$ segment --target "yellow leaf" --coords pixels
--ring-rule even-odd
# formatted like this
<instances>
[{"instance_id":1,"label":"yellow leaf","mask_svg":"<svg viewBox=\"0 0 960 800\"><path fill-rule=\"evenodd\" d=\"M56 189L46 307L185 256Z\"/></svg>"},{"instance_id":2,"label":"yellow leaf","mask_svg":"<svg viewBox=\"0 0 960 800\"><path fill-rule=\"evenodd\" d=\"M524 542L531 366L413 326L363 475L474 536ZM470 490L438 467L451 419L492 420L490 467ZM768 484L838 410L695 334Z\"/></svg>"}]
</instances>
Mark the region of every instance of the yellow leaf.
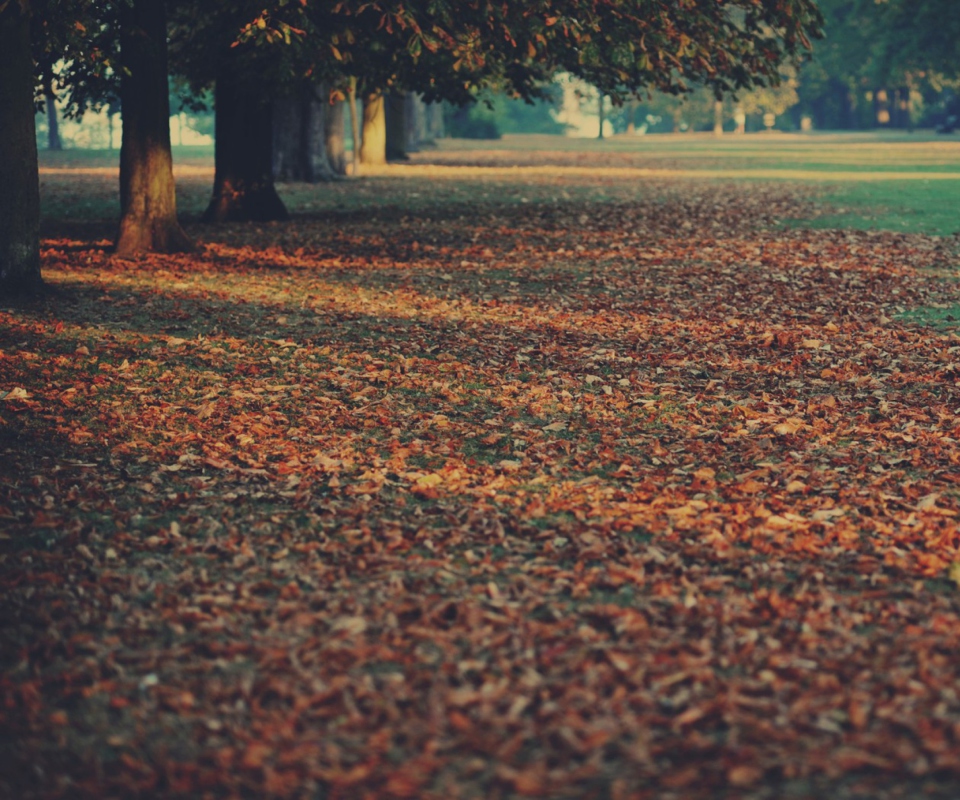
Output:
<instances>
[{"instance_id":1,"label":"yellow leaf","mask_svg":"<svg viewBox=\"0 0 960 800\"><path fill-rule=\"evenodd\" d=\"M422 489L431 488L443 483L443 477L437 473L430 473L432 474L422 475L416 479L416 487Z\"/></svg>"},{"instance_id":2,"label":"yellow leaf","mask_svg":"<svg viewBox=\"0 0 960 800\"><path fill-rule=\"evenodd\" d=\"M960 589L960 562L953 562L949 568L948 575L950 580L953 581Z\"/></svg>"}]
</instances>

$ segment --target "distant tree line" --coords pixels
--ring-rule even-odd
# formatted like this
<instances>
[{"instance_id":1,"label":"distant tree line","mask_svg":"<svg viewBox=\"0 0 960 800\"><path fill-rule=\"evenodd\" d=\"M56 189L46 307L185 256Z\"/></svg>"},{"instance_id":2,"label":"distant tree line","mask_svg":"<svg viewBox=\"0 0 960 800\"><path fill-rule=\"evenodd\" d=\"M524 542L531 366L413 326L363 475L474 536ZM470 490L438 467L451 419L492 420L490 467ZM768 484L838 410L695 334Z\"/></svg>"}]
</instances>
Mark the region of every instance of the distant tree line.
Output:
<instances>
[{"instance_id":1,"label":"distant tree line","mask_svg":"<svg viewBox=\"0 0 960 800\"><path fill-rule=\"evenodd\" d=\"M817 43L815 56L799 73L797 115L808 114L817 128L834 129L909 128L918 123L935 126L944 124L955 102L960 74L960 6L953 0L818 0L824 16L824 39Z\"/></svg>"}]
</instances>

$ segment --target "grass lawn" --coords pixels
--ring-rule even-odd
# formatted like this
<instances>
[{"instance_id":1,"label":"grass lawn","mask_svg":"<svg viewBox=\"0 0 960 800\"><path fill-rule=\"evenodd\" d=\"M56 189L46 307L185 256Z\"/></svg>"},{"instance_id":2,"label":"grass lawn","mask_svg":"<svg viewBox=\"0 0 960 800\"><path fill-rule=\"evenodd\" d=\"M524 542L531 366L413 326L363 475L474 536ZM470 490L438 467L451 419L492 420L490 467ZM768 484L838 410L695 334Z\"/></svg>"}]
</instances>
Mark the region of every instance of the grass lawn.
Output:
<instances>
[{"instance_id":1,"label":"grass lawn","mask_svg":"<svg viewBox=\"0 0 960 800\"><path fill-rule=\"evenodd\" d=\"M590 142L532 138L489 143L446 142L410 160L328 186L284 185L290 222L213 226L197 222L213 178L208 152L177 153L180 201L197 253L119 262L107 252L116 212L115 154L43 154L43 274L56 291L33 304L0 309L0 796L24 798L144 797L403 798L953 798L960 794L960 339L950 326L958 302L957 247L945 208L957 208L960 146L930 137L746 137L741 140L688 136Z\"/></svg>"}]
</instances>

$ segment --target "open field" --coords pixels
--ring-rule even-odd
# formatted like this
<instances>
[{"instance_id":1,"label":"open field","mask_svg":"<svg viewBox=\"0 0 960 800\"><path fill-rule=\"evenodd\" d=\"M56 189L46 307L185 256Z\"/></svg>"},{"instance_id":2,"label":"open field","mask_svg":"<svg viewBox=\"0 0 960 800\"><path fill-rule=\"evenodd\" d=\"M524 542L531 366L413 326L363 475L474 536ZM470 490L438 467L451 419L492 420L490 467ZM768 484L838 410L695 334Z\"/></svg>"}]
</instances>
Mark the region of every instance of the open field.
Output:
<instances>
[{"instance_id":1,"label":"open field","mask_svg":"<svg viewBox=\"0 0 960 800\"><path fill-rule=\"evenodd\" d=\"M814 203L803 220L788 223L803 227L869 229L939 234L960 233L960 139L919 132L908 134L729 135L721 139L705 134L636 137L619 136L602 141L540 136L511 136L499 141L440 140L439 147L412 156L410 165L394 165L376 172L380 177L440 178L438 189L453 178L469 177L464 170L484 166L488 170L470 175L481 180L495 178L490 169L507 169L508 176L518 165L552 174L560 166L570 177L599 177L614 172L618 184L643 183L664 178L740 181L785 180L807 188ZM54 190L45 192L45 212L49 218L114 218L118 212L117 188L104 178L116 171L117 153L106 151L69 151L41 154L44 182ZM180 210L188 217L198 217L206 203L212 178L212 148L177 148L174 153L181 181ZM284 194L292 208L310 212L369 206L379 192L356 191L356 187L330 187L328 191L292 186ZM63 170L68 170L73 191L65 191Z\"/></svg>"},{"instance_id":2,"label":"open field","mask_svg":"<svg viewBox=\"0 0 960 800\"><path fill-rule=\"evenodd\" d=\"M953 798L960 794L960 353L957 237L927 235L932 200L893 187L930 185L956 210L960 181L958 145L819 139L796 164L781 149L752 155L755 143L666 138L553 151L449 143L398 165L329 186L284 186L294 217L289 223L187 227L203 245L197 254L121 261L109 257L114 175L108 162L87 154L44 160L44 273L56 293L30 306L0 309L0 796L27 798L171 797L384 798ZM212 173L202 153L182 163L180 188L188 219L202 210ZM840 213L882 227L912 208L911 231L813 229ZM905 169L890 172L873 153L889 146ZM843 186L860 200L837 205Z\"/></svg>"}]
</instances>

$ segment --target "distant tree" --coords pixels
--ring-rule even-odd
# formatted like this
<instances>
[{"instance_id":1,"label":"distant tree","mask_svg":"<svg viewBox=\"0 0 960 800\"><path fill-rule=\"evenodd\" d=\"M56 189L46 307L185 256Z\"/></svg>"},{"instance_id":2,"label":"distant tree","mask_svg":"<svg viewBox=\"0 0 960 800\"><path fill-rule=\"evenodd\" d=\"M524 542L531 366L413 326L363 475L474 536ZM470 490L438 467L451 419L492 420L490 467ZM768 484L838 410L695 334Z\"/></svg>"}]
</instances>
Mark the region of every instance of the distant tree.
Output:
<instances>
[{"instance_id":1,"label":"distant tree","mask_svg":"<svg viewBox=\"0 0 960 800\"><path fill-rule=\"evenodd\" d=\"M47 149L51 151L59 151L63 149L62 142L59 131L59 123L57 107L57 94L53 74L48 74L43 80L44 103L47 122L48 140Z\"/></svg>"},{"instance_id":2,"label":"distant tree","mask_svg":"<svg viewBox=\"0 0 960 800\"><path fill-rule=\"evenodd\" d=\"M886 0L882 3L859 1L858 9L870 11L875 16L872 28L877 75L879 79L892 82L901 81L907 76L932 71L954 77L960 76L960 14L955 0Z\"/></svg>"},{"instance_id":3,"label":"distant tree","mask_svg":"<svg viewBox=\"0 0 960 800\"><path fill-rule=\"evenodd\" d=\"M799 99L797 89L798 84L795 72L791 69L786 69L778 85L757 88L743 94L738 100L740 106L746 114L771 114L778 118L797 103Z\"/></svg>"},{"instance_id":4,"label":"distant tree","mask_svg":"<svg viewBox=\"0 0 960 800\"><path fill-rule=\"evenodd\" d=\"M347 164L345 144L345 113L346 103L343 98L345 94L341 93L329 100L324 119L325 125L325 146L330 167L334 174L338 176L347 175Z\"/></svg>"}]
</instances>

